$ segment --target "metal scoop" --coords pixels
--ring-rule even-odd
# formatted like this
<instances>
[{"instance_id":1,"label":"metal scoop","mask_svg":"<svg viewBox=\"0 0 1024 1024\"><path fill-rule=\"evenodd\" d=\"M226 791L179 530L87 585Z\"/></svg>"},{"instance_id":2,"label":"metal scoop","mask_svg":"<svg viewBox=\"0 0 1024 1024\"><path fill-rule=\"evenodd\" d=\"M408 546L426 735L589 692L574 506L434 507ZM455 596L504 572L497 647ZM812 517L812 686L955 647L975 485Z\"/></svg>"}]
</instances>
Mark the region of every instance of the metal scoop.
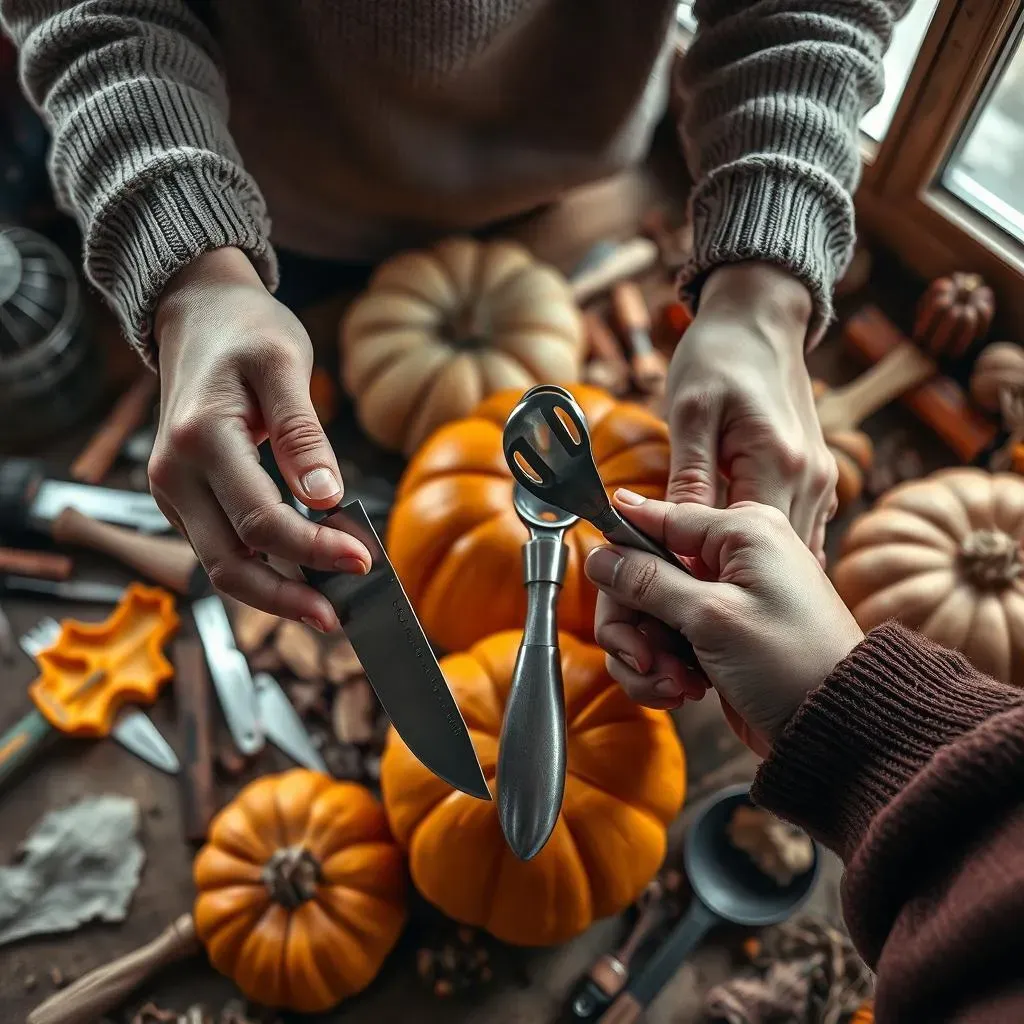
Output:
<instances>
[{"instance_id":1,"label":"metal scoop","mask_svg":"<svg viewBox=\"0 0 1024 1024\"><path fill-rule=\"evenodd\" d=\"M815 843L813 865L784 888L760 871L748 855L734 846L728 836L728 824L737 806L751 805L748 789L742 785L720 790L699 807L686 835L684 857L686 870L693 896L689 909L656 952L600 1019L605 1024L631 1024L639 1019L646 1008L712 927L724 923L758 928L781 923L797 911L808 897L819 874L820 856ZM576 1020L598 1019L583 1012L585 1007L574 1007Z\"/></svg>"},{"instance_id":2,"label":"metal scoop","mask_svg":"<svg viewBox=\"0 0 1024 1024\"><path fill-rule=\"evenodd\" d=\"M645 551L689 572L671 551L624 519L610 503L594 458L585 414L568 391L555 385L540 385L527 391L507 419L503 434L503 448L507 464L515 480L535 497L588 521L613 543ZM700 666L692 645L678 633L673 652L687 668L699 672Z\"/></svg>"},{"instance_id":3,"label":"metal scoop","mask_svg":"<svg viewBox=\"0 0 1024 1024\"><path fill-rule=\"evenodd\" d=\"M558 644L556 605L566 566L567 549L563 542L564 533L578 518L541 500L516 483L513 494L515 510L532 535L523 550L523 566L527 597L526 621L505 711L497 770L498 811L502 829L510 848L520 859L529 860L544 847L556 823L563 799L566 761L566 733L563 684Z\"/></svg>"}]
</instances>

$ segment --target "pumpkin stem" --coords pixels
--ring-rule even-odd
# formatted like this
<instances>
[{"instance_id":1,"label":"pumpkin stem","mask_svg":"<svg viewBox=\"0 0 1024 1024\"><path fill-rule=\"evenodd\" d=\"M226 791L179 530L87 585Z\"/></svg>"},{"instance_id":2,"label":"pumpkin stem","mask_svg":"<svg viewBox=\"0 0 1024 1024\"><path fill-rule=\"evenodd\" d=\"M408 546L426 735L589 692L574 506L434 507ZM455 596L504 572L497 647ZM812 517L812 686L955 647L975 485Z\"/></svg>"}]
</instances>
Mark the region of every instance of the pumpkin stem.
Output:
<instances>
[{"instance_id":1,"label":"pumpkin stem","mask_svg":"<svg viewBox=\"0 0 1024 1024\"><path fill-rule=\"evenodd\" d=\"M297 846L276 850L262 870L262 879L272 898L287 909L294 909L314 896L321 877L319 861L305 848Z\"/></svg>"},{"instance_id":2,"label":"pumpkin stem","mask_svg":"<svg viewBox=\"0 0 1024 1024\"><path fill-rule=\"evenodd\" d=\"M449 342L456 348L477 348L485 344L490 332L490 326L483 304L475 298L471 298L451 316L447 332Z\"/></svg>"},{"instance_id":3,"label":"pumpkin stem","mask_svg":"<svg viewBox=\"0 0 1024 1024\"><path fill-rule=\"evenodd\" d=\"M999 530L981 529L970 533L962 543L959 555L960 567L966 578L975 585L984 589L997 589L1007 586L1024 571L1024 562L1018 540Z\"/></svg>"}]
</instances>

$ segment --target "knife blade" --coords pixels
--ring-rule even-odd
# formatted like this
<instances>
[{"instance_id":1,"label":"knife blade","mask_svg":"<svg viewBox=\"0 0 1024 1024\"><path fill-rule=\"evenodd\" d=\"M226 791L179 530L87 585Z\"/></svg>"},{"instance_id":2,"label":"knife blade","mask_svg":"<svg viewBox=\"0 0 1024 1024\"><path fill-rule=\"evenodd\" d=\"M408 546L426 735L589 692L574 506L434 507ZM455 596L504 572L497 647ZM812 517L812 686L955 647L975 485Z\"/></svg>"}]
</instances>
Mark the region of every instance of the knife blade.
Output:
<instances>
[{"instance_id":1,"label":"knife blade","mask_svg":"<svg viewBox=\"0 0 1024 1024\"><path fill-rule=\"evenodd\" d=\"M50 479L46 477L42 464L34 460L10 458L0 460L0 531L20 532L28 528L41 528L45 531L63 510L70 507L101 521L127 526L149 533L164 533L172 528L150 494Z\"/></svg>"},{"instance_id":2,"label":"knife blade","mask_svg":"<svg viewBox=\"0 0 1024 1024\"><path fill-rule=\"evenodd\" d=\"M264 747L264 735L260 720L255 685L245 657L236 647L233 632L226 609L220 597L214 594L192 603L193 618L203 647L211 677L233 741L241 754L251 757Z\"/></svg>"},{"instance_id":3,"label":"knife blade","mask_svg":"<svg viewBox=\"0 0 1024 1024\"><path fill-rule=\"evenodd\" d=\"M276 679L268 673L262 672L253 675L261 721L267 739L298 764L311 770L329 774L326 764L314 745L296 710Z\"/></svg>"},{"instance_id":4,"label":"knife blade","mask_svg":"<svg viewBox=\"0 0 1024 1024\"><path fill-rule=\"evenodd\" d=\"M342 529L360 538L371 554L372 566L366 575L331 573L302 568L308 582L330 601L386 714L409 749L428 769L455 788L483 800L492 799L466 724L405 592L360 500L352 500L316 517L322 525Z\"/></svg>"}]
</instances>

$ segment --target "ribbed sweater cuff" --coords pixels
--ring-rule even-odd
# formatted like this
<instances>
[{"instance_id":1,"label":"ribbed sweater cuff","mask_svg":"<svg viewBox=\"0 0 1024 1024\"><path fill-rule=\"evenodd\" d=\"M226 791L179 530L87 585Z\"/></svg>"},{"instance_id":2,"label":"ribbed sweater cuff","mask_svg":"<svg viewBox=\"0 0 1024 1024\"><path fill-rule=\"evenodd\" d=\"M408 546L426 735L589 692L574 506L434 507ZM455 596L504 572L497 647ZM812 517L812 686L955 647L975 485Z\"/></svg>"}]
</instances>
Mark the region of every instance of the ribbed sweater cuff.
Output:
<instances>
[{"instance_id":1,"label":"ribbed sweater cuff","mask_svg":"<svg viewBox=\"0 0 1024 1024\"><path fill-rule=\"evenodd\" d=\"M246 252L269 289L277 287L277 262L269 240L269 224L260 194L245 187L245 176L211 155L211 162L196 161L160 169L117 195L95 219L85 243L85 265L88 276L106 295L132 344L152 368L156 363L156 350L153 340L153 315L163 289L174 274L203 253L224 247L236 247Z\"/></svg>"},{"instance_id":2,"label":"ribbed sweater cuff","mask_svg":"<svg viewBox=\"0 0 1024 1024\"><path fill-rule=\"evenodd\" d=\"M843 272L853 249L849 226L853 221L852 201L837 182L810 165L788 158L757 159L747 157L743 162L718 169L702 182L692 199L693 255L681 271L679 283L682 296L696 311L701 290L709 272L724 264L752 261L771 262L789 271L807 287L813 299L813 313L806 340L808 350L815 347L833 318L832 296L837 276Z\"/></svg>"},{"instance_id":3,"label":"ribbed sweater cuff","mask_svg":"<svg viewBox=\"0 0 1024 1024\"><path fill-rule=\"evenodd\" d=\"M757 774L752 791L753 800L771 812L802 827L847 860L876 816L943 747L958 739L994 715L1024 703L1024 694L977 673L961 655L938 647L897 625L886 624L871 632L818 689L806 698Z\"/></svg>"}]
</instances>

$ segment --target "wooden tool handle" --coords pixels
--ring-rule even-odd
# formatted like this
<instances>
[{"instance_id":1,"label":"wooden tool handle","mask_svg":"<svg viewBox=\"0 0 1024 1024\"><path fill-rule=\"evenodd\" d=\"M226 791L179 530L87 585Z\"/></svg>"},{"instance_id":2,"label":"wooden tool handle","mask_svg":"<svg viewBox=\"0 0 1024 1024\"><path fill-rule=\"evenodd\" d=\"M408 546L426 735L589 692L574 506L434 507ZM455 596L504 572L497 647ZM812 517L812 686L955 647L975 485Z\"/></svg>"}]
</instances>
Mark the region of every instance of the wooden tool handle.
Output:
<instances>
[{"instance_id":1,"label":"wooden tool handle","mask_svg":"<svg viewBox=\"0 0 1024 1024\"><path fill-rule=\"evenodd\" d=\"M196 935L191 914L181 916L154 940L134 951L89 973L67 988L59 992L34 1009L27 1018L27 1024L89 1024L116 1006L160 968L199 952L201 945Z\"/></svg>"},{"instance_id":2,"label":"wooden tool handle","mask_svg":"<svg viewBox=\"0 0 1024 1024\"><path fill-rule=\"evenodd\" d=\"M610 288L618 282L638 275L655 265L658 259L658 249L656 244L647 238L637 237L621 245L606 259L598 265L575 276L570 282L572 296L577 303L581 305Z\"/></svg>"},{"instance_id":3,"label":"wooden tool handle","mask_svg":"<svg viewBox=\"0 0 1024 1024\"><path fill-rule=\"evenodd\" d=\"M961 387L949 377L939 375L904 393L901 400L922 420L931 427L964 462L971 462L994 443L997 432L996 426L974 408ZM845 344L868 360L878 362L889 352L907 339L877 307L868 305L847 320L843 335Z\"/></svg>"},{"instance_id":4,"label":"wooden tool handle","mask_svg":"<svg viewBox=\"0 0 1024 1024\"><path fill-rule=\"evenodd\" d=\"M66 508L52 523L51 534L58 543L75 545L101 552L136 570L152 580L182 595L191 594L199 562L187 541L168 537L153 537L111 524L98 521L72 508Z\"/></svg>"},{"instance_id":5,"label":"wooden tool handle","mask_svg":"<svg viewBox=\"0 0 1024 1024\"><path fill-rule=\"evenodd\" d=\"M602 387L618 397L626 394L629 388L630 368L622 348L614 334L602 318L592 312L584 313L584 323L588 352L592 362L587 365L586 376L588 381Z\"/></svg>"},{"instance_id":6,"label":"wooden tool handle","mask_svg":"<svg viewBox=\"0 0 1024 1024\"><path fill-rule=\"evenodd\" d=\"M67 580L73 572L73 560L67 556L50 553L8 548L0 548L0 574L26 576L34 578L62 581Z\"/></svg>"},{"instance_id":7,"label":"wooden tool handle","mask_svg":"<svg viewBox=\"0 0 1024 1024\"><path fill-rule=\"evenodd\" d=\"M910 341L902 341L873 366L849 384L826 392L817 403L818 416L824 433L856 429L869 416L911 388L934 376L937 371L937 365Z\"/></svg>"},{"instance_id":8,"label":"wooden tool handle","mask_svg":"<svg viewBox=\"0 0 1024 1024\"><path fill-rule=\"evenodd\" d=\"M640 288L634 282L623 282L616 285L612 291L611 299L616 318L623 331L630 334L635 331L641 332L649 336L651 328L651 320L646 301Z\"/></svg>"},{"instance_id":9,"label":"wooden tool handle","mask_svg":"<svg viewBox=\"0 0 1024 1024\"><path fill-rule=\"evenodd\" d=\"M5 782L31 758L42 743L54 734L50 725L40 712L33 710L0 737L0 783Z\"/></svg>"},{"instance_id":10,"label":"wooden tool handle","mask_svg":"<svg viewBox=\"0 0 1024 1024\"><path fill-rule=\"evenodd\" d=\"M212 734L209 681L204 653L198 639L183 636L175 644L174 661L176 670L175 687L183 765L181 775L184 829L186 838L193 842L205 841L209 824L217 808L213 772Z\"/></svg>"},{"instance_id":11,"label":"wooden tool handle","mask_svg":"<svg viewBox=\"0 0 1024 1024\"><path fill-rule=\"evenodd\" d=\"M97 484L102 481L115 461L126 440L143 422L151 406L157 390L158 377L146 370L119 399L106 419L72 464L70 474L73 479L87 484Z\"/></svg>"}]
</instances>

